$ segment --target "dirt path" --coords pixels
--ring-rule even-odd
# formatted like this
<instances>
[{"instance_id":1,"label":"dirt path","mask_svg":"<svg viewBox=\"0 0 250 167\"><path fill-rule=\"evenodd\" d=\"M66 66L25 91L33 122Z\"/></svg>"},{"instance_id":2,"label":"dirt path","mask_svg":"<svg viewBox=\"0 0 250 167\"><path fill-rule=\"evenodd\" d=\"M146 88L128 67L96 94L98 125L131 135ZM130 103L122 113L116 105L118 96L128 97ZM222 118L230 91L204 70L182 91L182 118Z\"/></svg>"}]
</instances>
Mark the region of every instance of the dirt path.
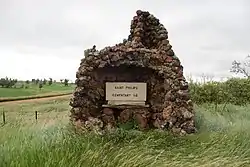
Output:
<instances>
[{"instance_id":1,"label":"dirt path","mask_svg":"<svg viewBox=\"0 0 250 167\"><path fill-rule=\"evenodd\" d=\"M35 102L39 102L51 100L66 98L69 98L73 95L57 95L59 96L47 97L42 97L31 99L20 100L12 101L4 102L0 102L0 105L5 104L11 104L22 103Z\"/></svg>"}]
</instances>

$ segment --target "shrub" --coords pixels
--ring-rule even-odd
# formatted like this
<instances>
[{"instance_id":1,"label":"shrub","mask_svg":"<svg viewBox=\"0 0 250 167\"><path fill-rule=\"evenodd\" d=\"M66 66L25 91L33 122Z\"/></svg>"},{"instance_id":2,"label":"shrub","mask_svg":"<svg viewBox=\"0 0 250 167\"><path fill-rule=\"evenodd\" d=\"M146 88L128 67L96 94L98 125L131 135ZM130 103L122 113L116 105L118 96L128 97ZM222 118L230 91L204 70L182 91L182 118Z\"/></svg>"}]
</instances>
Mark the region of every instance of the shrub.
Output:
<instances>
[{"instance_id":1,"label":"shrub","mask_svg":"<svg viewBox=\"0 0 250 167\"><path fill-rule=\"evenodd\" d=\"M190 82L189 84L189 88L191 96L191 98L194 102L198 104L207 103L216 103L214 104L230 103L238 105L243 105L250 102L250 79L249 79L232 78L224 82L220 82L212 81L204 83L198 83Z\"/></svg>"}]
</instances>

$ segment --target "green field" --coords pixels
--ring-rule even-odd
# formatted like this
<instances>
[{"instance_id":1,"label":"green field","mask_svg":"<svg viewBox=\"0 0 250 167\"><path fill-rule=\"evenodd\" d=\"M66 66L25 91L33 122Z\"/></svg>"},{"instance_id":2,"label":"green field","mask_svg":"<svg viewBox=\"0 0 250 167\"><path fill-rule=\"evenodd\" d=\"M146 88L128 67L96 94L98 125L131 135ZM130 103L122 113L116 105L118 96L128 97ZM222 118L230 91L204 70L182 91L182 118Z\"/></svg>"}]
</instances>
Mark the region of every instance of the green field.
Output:
<instances>
[{"instance_id":1,"label":"green field","mask_svg":"<svg viewBox=\"0 0 250 167\"><path fill-rule=\"evenodd\" d=\"M0 128L0 167L18 167L57 167L61 166L70 167L96 167L100 166L115 167L167 167L194 167L198 166L209 167L231 167L250 166L250 144L249 140L250 136L250 111L250 105L243 107L231 105L222 105L216 106L209 104L205 104L195 107L196 113L196 121L199 131L197 134L184 137L175 137L165 132L154 131L144 132L133 130L128 131L120 129L115 133L103 136L98 136L90 133L83 135L75 134L67 128L69 110L68 99L45 102L0 105L0 111L5 110L6 114L6 124ZM38 110L38 120L36 123L34 111Z\"/></svg>"},{"instance_id":2,"label":"green field","mask_svg":"<svg viewBox=\"0 0 250 167\"><path fill-rule=\"evenodd\" d=\"M66 93L70 92L69 93L73 91L74 85L64 86L63 84L57 83L55 83L51 85L44 85L42 89L40 90L38 86L38 85L33 84L29 84L28 87L29 88L0 88L0 98L5 98L22 97L31 96L47 94L51 94Z\"/></svg>"}]
</instances>

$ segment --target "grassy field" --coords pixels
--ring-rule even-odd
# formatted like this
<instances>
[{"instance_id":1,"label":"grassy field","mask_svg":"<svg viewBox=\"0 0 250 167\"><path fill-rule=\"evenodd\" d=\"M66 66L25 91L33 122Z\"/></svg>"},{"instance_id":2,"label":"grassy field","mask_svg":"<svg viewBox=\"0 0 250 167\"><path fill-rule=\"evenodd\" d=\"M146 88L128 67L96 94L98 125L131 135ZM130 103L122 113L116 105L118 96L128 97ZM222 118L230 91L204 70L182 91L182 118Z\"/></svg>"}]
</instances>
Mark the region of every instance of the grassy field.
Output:
<instances>
[{"instance_id":1,"label":"grassy field","mask_svg":"<svg viewBox=\"0 0 250 167\"><path fill-rule=\"evenodd\" d=\"M63 93L72 92L74 85L64 86L63 84L55 83L51 85L44 85L42 89L40 90L38 86L38 85L33 84L29 84L29 87L27 88L0 88L0 98L7 98L22 97L38 95L45 94L54 94Z\"/></svg>"},{"instance_id":2,"label":"grassy field","mask_svg":"<svg viewBox=\"0 0 250 167\"><path fill-rule=\"evenodd\" d=\"M144 132L140 132L135 130L127 131L121 129L114 133L104 136L98 136L93 134L77 135L68 130L67 126L69 110L68 99L63 99L53 101L0 106L0 112L3 108L6 112L6 124L0 128L0 167L14 167L18 166L23 167L72 167L97 167L101 166L110 167L192 167L200 166L205 167L231 167L250 166L250 144L249 140L250 136L250 105L243 107L231 105L220 105L216 107L213 105L207 104L196 106L196 122L200 133L184 137L175 137L165 132L154 131ZM39 111L38 116L38 122L35 121L34 111Z\"/></svg>"}]
</instances>

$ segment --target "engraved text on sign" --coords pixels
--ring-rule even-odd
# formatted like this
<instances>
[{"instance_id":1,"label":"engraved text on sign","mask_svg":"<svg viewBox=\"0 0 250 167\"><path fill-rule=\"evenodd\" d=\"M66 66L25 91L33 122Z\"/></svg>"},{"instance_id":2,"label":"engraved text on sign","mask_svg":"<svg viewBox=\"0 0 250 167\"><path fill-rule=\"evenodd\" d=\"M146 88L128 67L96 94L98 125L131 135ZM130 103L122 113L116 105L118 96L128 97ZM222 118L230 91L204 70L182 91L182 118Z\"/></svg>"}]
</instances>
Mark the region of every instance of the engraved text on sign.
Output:
<instances>
[{"instance_id":1,"label":"engraved text on sign","mask_svg":"<svg viewBox=\"0 0 250 167\"><path fill-rule=\"evenodd\" d=\"M118 104L145 104L146 98L146 87L147 89L146 83L135 83L127 82L129 83L123 82L107 82L106 85L106 100L110 101L109 102L109 103Z\"/></svg>"}]
</instances>

